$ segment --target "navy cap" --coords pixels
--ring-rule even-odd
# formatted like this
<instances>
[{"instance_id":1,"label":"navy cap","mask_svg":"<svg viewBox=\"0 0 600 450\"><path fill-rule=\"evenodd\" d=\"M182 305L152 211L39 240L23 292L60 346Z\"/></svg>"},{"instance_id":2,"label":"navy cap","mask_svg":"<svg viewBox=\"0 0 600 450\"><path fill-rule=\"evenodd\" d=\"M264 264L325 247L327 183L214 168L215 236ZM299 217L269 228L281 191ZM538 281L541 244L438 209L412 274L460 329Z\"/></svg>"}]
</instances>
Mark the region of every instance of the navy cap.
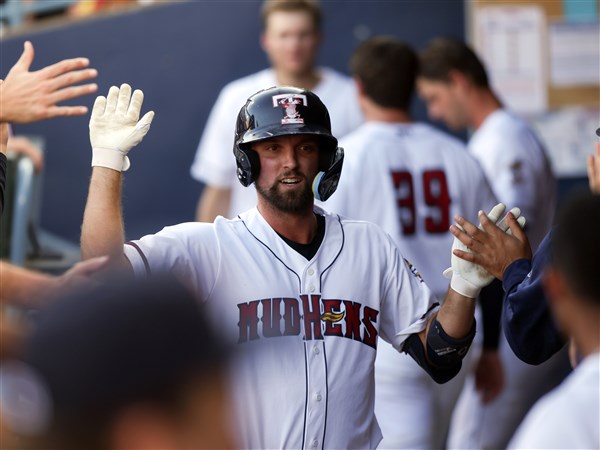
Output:
<instances>
[{"instance_id":1,"label":"navy cap","mask_svg":"<svg viewBox=\"0 0 600 450\"><path fill-rule=\"evenodd\" d=\"M123 281L82 291L54 303L40 313L35 329L25 348L25 362L34 369L47 386L51 405L51 426L62 426L106 420L120 408L132 402L147 400L158 392L172 392L194 376L216 371L228 356L229 350L212 331L202 307L190 292L170 276Z\"/></svg>"}]
</instances>

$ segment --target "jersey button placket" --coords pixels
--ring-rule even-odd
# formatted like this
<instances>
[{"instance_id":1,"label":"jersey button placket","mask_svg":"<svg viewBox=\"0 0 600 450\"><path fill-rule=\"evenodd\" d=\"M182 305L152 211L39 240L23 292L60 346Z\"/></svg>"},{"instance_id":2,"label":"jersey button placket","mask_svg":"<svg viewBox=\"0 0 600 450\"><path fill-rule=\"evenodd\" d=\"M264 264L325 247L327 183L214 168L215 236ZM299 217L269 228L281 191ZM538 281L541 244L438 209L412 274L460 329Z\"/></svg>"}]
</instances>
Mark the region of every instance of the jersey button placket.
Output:
<instances>
[{"instance_id":1,"label":"jersey button placket","mask_svg":"<svg viewBox=\"0 0 600 450\"><path fill-rule=\"evenodd\" d=\"M326 360L324 350L324 343L322 339L312 339L307 345L306 351L310 352L311 356L307 358L308 366L308 412L305 430L306 436L306 448L318 448L320 444L320 440L325 431L326 413L326 396L325 392L327 385L327 377ZM314 295L319 293L319 273L317 268L311 266L304 269L302 280L302 286L309 295Z\"/></svg>"}]
</instances>

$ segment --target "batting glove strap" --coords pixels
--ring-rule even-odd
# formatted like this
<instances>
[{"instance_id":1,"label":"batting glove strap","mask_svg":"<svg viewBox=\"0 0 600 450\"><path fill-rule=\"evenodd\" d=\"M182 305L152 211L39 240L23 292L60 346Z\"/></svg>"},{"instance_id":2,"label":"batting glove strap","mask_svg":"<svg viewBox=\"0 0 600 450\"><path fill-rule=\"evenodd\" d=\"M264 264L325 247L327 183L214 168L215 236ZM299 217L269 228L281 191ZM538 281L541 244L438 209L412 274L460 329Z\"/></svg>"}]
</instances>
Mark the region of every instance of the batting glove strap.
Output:
<instances>
[{"instance_id":1,"label":"batting glove strap","mask_svg":"<svg viewBox=\"0 0 600 450\"><path fill-rule=\"evenodd\" d=\"M130 166L130 162L127 156L127 152L117 149L98 147L92 149L93 154L91 166L94 167L96 166L109 168L121 172L128 170Z\"/></svg>"},{"instance_id":2,"label":"batting glove strap","mask_svg":"<svg viewBox=\"0 0 600 450\"><path fill-rule=\"evenodd\" d=\"M461 295L471 298L477 298L482 288L472 283L464 278L458 273L453 272L452 268L448 268L442 273L446 278L450 278L450 287L455 291Z\"/></svg>"}]
</instances>

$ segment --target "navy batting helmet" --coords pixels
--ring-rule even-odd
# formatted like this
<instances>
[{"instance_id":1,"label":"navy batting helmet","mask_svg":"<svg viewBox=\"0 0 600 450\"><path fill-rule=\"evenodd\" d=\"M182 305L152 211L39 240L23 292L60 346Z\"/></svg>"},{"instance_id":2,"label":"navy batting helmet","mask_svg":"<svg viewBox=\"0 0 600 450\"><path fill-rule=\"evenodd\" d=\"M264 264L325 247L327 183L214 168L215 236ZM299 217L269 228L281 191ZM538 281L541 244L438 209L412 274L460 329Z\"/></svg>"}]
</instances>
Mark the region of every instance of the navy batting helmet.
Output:
<instances>
[{"instance_id":1,"label":"navy batting helmet","mask_svg":"<svg viewBox=\"0 0 600 450\"><path fill-rule=\"evenodd\" d=\"M331 125L328 111L317 95L307 90L293 87L274 87L257 92L249 98L238 114L233 151L237 161L237 176L242 185L248 186L257 179L260 169L260 162L257 153L250 148L252 143L278 136L292 135L297 134L318 136L320 141L320 171L313 183L313 192L318 200L326 200L337 188L343 162L343 149L337 146L337 140L331 133Z\"/></svg>"}]
</instances>

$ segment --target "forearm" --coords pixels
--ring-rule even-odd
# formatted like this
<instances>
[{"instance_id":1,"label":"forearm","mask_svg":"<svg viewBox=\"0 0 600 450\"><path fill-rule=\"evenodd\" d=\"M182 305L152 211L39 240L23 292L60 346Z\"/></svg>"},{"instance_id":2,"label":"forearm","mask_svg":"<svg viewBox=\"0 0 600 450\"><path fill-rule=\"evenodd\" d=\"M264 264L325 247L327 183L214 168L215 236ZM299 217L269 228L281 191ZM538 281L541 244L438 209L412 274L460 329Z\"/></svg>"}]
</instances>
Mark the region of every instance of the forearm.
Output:
<instances>
[{"instance_id":1,"label":"forearm","mask_svg":"<svg viewBox=\"0 0 600 450\"><path fill-rule=\"evenodd\" d=\"M216 217L220 215L226 217L229 215L229 211L231 195L231 189L209 186L205 186L204 190L199 200L196 215L196 220L200 222L213 222Z\"/></svg>"},{"instance_id":2,"label":"forearm","mask_svg":"<svg viewBox=\"0 0 600 450\"><path fill-rule=\"evenodd\" d=\"M507 268L504 283L505 292L502 325L507 340L511 348L518 358L529 364L537 365L547 360L563 346L565 341L555 325L545 294L542 283L542 270L532 266L528 260L518 260ZM543 255L536 254L536 258Z\"/></svg>"},{"instance_id":3,"label":"forearm","mask_svg":"<svg viewBox=\"0 0 600 450\"><path fill-rule=\"evenodd\" d=\"M474 311L475 299L464 297L450 289L440 310L430 318L425 329L418 333L419 339L415 339L417 335L412 335L406 342L404 351L414 358L437 383L444 383L451 379L460 371L462 360L467 352L474 336Z\"/></svg>"},{"instance_id":4,"label":"forearm","mask_svg":"<svg viewBox=\"0 0 600 450\"><path fill-rule=\"evenodd\" d=\"M94 167L90 183L89 191L84 213L81 235L81 251L82 259L88 259L96 256L109 255L114 262L121 262L124 258L123 254L124 234L121 199L122 185L122 176L121 172L102 167Z\"/></svg>"},{"instance_id":5,"label":"forearm","mask_svg":"<svg viewBox=\"0 0 600 450\"><path fill-rule=\"evenodd\" d=\"M58 278L37 272L32 271L16 266L4 261L0 261L0 278L1 282L0 291L0 299L2 304L11 304L16 306L27 307L34 306L38 297L45 295L57 288L59 283Z\"/></svg>"},{"instance_id":6,"label":"forearm","mask_svg":"<svg viewBox=\"0 0 600 450\"><path fill-rule=\"evenodd\" d=\"M445 299L437 315L437 320L442 326L447 335L453 338L458 339L465 337L470 331L474 322L475 299L462 296L452 289L449 289Z\"/></svg>"}]
</instances>

